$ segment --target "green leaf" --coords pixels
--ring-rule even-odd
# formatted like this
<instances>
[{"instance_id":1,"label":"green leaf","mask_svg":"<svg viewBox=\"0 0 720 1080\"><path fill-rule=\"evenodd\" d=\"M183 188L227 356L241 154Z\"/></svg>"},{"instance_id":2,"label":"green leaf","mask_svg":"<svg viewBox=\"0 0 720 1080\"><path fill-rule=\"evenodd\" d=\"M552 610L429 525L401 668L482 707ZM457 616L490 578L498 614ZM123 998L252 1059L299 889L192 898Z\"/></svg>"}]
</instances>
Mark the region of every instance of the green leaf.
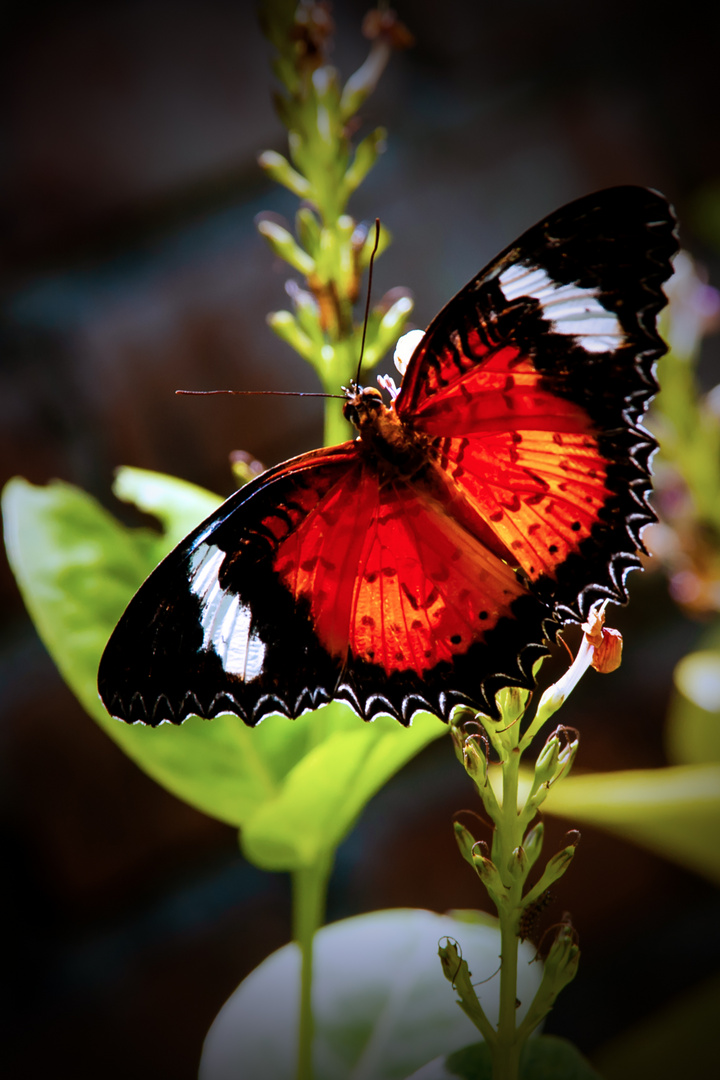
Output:
<instances>
[{"instance_id":1,"label":"green leaf","mask_svg":"<svg viewBox=\"0 0 720 1080\"><path fill-rule=\"evenodd\" d=\"M361 916L326 926L314 938L314 1080L341 1080L364 1077L374 1080L398 1080L440 1054L450 1053L477 1039L477 1031L456 1003L455 995L443 975L437 953L439 939L448 936L458 939L476 980L482 980L497 969L500 941L498 927L462 922L426 911L400 909ZM290 944L267 958L240 986L219 1013L205 1041L199 1080L294 1080L296 1073L296 1038L300 960L298 947ZM521 1018L537 988L541 975L540 964L530 964L535 950L523 944L520 956L518 994L522 1004L518 1012ZM484 1007L496 1022L499 978L478 987Z\"/></svg>"},{"instance_id":2,"label":"green leaf","mask_svg":"<svg viewBox=\"0 0 720 1080\"><path fill-rule=\"evenodd\" d=\"M313 865L322 852L334 849L349 831L365 804L401 766L432 740L448 732L445 724L429 714L417 714L410 728L404 728L390 717L380 717L370 724L364 723L344 704L332 703L309 718L303 717L294 723L324 723L324 739L297 760L285 775L275 797L267 799L246 824L242 834L242 849L247 858L268 870L293 870Z\"/></svg>"},{"instance_id":3,"label":"green leaf","mask_svg":"<svg viewBox=\"0 0 720 1080\"><path fill-rule=\"evenodd\" d=\"M575 826L584 822L604 828L720 883L720 850L717 840L720 830L720 765L708 764L575 776L554 785L543 807L545 812L568 818Z\"/></svg>"},{"instance_id":4,"label":"green leaf","mask_svg":"<svg viewBox=\"0 0 720 1080\"><path fill-rule=\"evenodd\" d=\"M221 503L220 497L184 480L144 469L124 466L116 470L113 492L120 501L130 503L158 519L163 528L164 535L158 542L161 556L174 547L201 521L213 513Z\"/></svg>"},{"instance_id":5,"label":"green leaf","mask_svg":"<svg viewBox=\"0 0 720 1080\"><path fill-rule=\"evenodd\" d=\"M448 730L441 720L420 714L409 729L386 717L367 725L348 708L337 703L294 720L271 715L256 729L247 728L238 717L226 715L209 722L192 716L181 727L126 725L108 716L95 690L98 664L109 635L136 589L166 552L172 539L184 534L219 503L217 497L173 478L126 468L119 473L117 491L163 519L168 534L124 527L86 493L61 482L37 488L18 478L6 486L3 504L8 555L29 611L46 646L62 674L87 711L140 767L174 794L216 818L243 828L246 854L259 864L275 869L296 869L311 864L318 853L332 851L355 821L363 806L391 775L428 743Z\"/></svg>"},{"instance_id":6,"label":"green leaf","mask_svg":"<svg viewBox=\"0 0 720 1080\"><path fill-rule=\"evenodd\" d=\"M720 621L710 627L701 637L698 650L683 658L676 667L674 677L677 690L670 704L665 732L665 740L669 758L676 764L693 764L720 762Z\"/></svg>"},{"instance_id":7,"label":"green leaf","mask_svg":"<svg viewBox=\"0 0 720 1080\"><path fill-rule=\"evenodd\" d=\"M600 1076L574 1046L566 1040L555 1036L541 1036L527 1042L520 1064L519 1080L600 1080ZM476 1043L430 1063L412 1074L409 1080L492 1080L492 1060L487 1044Z\"/></svg>"},{"instance_id":8,"label":"green leaf","mask_svg":"<svg viewBox=\"0 0 720 1080\"><path fill-rule=\"evenodd\" d=\"M703 650L690 654L681 660L675 671L675 682L679 692L675 694L670 706L665 736L669 755L674 762L686 763L720 762L720 651Z\"/></svg>"},{"instance_id":9,"label":"green leaf","mask_svg":"<svg viewBox=\"0 0 720 1080\"><path fill-rule=\"evenodd\" d=\"M58 481L42 489L17 478L7 485L2 499L8 557L29 612L44 643L64 678L90 715L137 764L172 793L220 820L239 825L272 783L256 768L248 731L239 719L225 716L211 723L192 717L179 729L166 724L158 729L124 724L108 716L96 692L96 677L99 660L110 633L136 589L168 550L168 538L144 529L126 529L86 493ZM160 494L163 478L155 475L155 496L146 485L142 501L169 515L180 482L170 478L164 497ZM188 484L185 497L177 500L178 526L188 527L188 507L197 490ZM140 475L128 472L123 474L126 495ZM206 505L218 500L205 492Z\"/></svg>"}]
</instances>

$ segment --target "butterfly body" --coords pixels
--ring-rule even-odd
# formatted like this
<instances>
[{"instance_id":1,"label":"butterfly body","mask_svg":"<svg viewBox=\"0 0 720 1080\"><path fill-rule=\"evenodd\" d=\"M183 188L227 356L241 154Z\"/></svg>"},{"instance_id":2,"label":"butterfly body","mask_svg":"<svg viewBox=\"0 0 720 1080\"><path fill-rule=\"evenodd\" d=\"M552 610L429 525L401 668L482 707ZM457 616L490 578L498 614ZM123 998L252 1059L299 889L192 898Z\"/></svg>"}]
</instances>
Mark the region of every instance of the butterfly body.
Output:
<instances>
[{"instance_id":1,"label":"butterfly body","mask_svg":"<svg viewBox=\"0 0 720 1080\"><path fill-rule=\"evenodd\" d=\"M357 387L353 384L347 392L348 396L343 409L345 417L357 428L359 444L357 450L367 467L375 469L380 483L390 482L394 479L411 480L428 467L427 448L427 438L400 420L392 404L386 406L379 391L372 387L366 388Z\"/></svg>"},{"instance_id":2,"label":"butterfly body","mask_svg":"<svg viewBox=\"0 0 720 1080\"><path fill-rule=\"evenodd\" d=\"M190 713L211 717L230 710L252 725L272 711L293 716L337 697L366 719L387 712L406 723L421 708L448 718L455 705L466 703L495 715L494 693L503 686L533 686L532 669L563 620L582 620L597 599L626 600L625 576L637 564L641 528L654 518L647 502L652 439L639 424L654 389L653 362L665 349L654 328L676 243L672 213L661 195L639 188L616 188L579 200L539 223L470 282L435 318L410 360L400 390L386 403L377 389L349 386L343 412L358 430L355 440L300 456L270 470L240 490L178 547L143 585L118 625L101 663L98 688L110 712L130 722L179 722Z\"/></svg>"}]
</instances>

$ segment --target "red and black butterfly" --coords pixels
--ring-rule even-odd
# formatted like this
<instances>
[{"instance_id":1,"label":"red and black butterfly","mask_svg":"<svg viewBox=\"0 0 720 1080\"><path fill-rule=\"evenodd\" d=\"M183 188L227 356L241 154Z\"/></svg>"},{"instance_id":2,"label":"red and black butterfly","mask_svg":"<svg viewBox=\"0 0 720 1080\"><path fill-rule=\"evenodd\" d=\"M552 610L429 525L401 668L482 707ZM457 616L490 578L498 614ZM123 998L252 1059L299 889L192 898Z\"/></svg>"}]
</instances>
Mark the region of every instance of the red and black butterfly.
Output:
<instances>
[{"instance_id":1,"label":"red and black butterfly","mask_svg":"<svg viewBox=\"0 0 720 1080\"><path fill-rule=\"evenodd\" d=\"M647 502L653 439L639 424L656 387L652 363L666 351L655 326L676 245L673 213L660 194L636 187L618 187L574 201L529 230L459 292L434 319L409 361L400 392L387 404L377 389L350 385L343 411L359 430L355 441L305 454L270 469L236 493L168 556L137 592L110 639L99 669L99 692L110 713L128 722L180 722L191 713L209 718L230 711L252 725L275 711L292 717L334 699L344 700L366 720L385 712L406 723L423 708L448 720L454 706L465 703L497 716L494 694L503 686L533 687L532 668L564 620L583 621L598 598L626 602L625 575L639 564L640 530L655 517Z\"/></svg>"}]
</instances>

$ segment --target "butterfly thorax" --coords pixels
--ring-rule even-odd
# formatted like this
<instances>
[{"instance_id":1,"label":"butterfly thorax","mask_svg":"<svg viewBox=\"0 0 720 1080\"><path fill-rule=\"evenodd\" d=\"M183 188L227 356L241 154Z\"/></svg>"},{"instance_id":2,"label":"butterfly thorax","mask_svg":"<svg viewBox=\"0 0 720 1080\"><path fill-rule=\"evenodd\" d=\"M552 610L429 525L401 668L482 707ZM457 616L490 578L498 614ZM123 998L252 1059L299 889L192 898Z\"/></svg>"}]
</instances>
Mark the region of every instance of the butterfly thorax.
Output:
<instances>
[{"instance_id":1,"label":"butterfly thorax","mask_svg":"<svg viewBox=\"0 0 720 1080\"><path fill-rule=\"evenodd\" d=\"M405 479L417 478L419 473L428 468L427 437L412 428L401 420L392 404L387 406L376 388L363 388L353 384L346 392L348 396L343 409L344 416L355 426L359 434L358 439L366 460L374 465L381 476L385 471L392 472L393 477Z\"/></svg>"}]
</instances>

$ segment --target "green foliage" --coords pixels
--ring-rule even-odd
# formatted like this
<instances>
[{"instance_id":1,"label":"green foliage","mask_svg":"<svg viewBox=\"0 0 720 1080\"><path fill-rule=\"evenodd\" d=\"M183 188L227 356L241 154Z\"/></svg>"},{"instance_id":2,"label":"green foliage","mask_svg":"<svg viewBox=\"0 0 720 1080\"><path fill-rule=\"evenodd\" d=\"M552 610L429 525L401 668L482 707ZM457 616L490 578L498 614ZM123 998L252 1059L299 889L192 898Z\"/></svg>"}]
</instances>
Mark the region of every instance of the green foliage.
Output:
<instances>
[{"instance_id":1,"label":"green foliage","mask_svg":"<svg viewBox=\"0 0 720 1080\"><path fill-rule=\"evenodd\" d=\"M368 726L339 703L293 721L281 716L268 717L257 729L248 729L237 716L222 716L210 722L192 716L179 728L169 724L153 729L140 725L130 726L109 717L96 692L97 667L106 641L135 590L173 544L219 504L216 496L173 478L132 468L119 471L115 492L160 519L164 532L123 526L88 495L62 482L41 489L16 478L4 490L3 509L8 555L26 604L45 644L66 681L92 717L139 766L171 792L210 815L242 829L242 845L248 858L267 869L293 870L308 866L323 853L331 853L350 829L365 804L387 779L423 746L446 731L445 725L431 715L418 716L410 730L385 717Z\"/></svg>"},{"instance_id":2,"label":"green foliage","mask_svg":"<svg viewBox=\"0 0 720 1080\"><path fill-rule=\"evenodd\" d=\"M564 1039L553 1036L542 1036L527 1043L520 1063L519 1080L600 1080L600 1076L574 1046ZM418 1071L409 1080L493 1080L492 1059L488 1045L481 1043L476 1043L453 1053Z\"/></svg>"},{"instance_id":3,"label":"green foliage","mask_svg":"<svg viewBox=\"0 0 720 1080\"><path fill-rule=\"evenodd\" d=\"M321 929L315 937L315 1043L314 1080L349 1080L365 1076L374 1080L400 1080L439 1054L455 1051L478 1038L471 1023L456 1005L437 964L438 941L460 936L475 979L483 979L496 970L499 942L497 926L488 917L455 919L426 911L401 909L377 912L337 922ZM297 988L300 959L296 945L286 946L270 956L246 978L219 1014L206 1040L200 1072L200 1080L269 1080L294 1080L295 1033L294 1020L297 1013ZM533 948L524 946L519 986L520 1016L535 993L541 977L540 965L532 964ZM496 977L478 989L489 1015L497 1016L498 982Z\"/></svg>"},{"instance_id":4,"label":"green foliage","mask_svg":"<svg viewBox=\"0 0 720 1080\"><path fill-rule=\"evenodd\" d=\"M386 133L381 127L369 133L353 148L349 133L354 115L375 87L394 47L402 47L410 39L399 23L387 11L383 19L366 20L365 31L373 40L368 58L343 86L338 71L326 62L333 28L328 10L321 5L293 5L271 0L262 7L261 24L276 53L272 67L282 87L275 95L276 110L288 133L289 158L272 149L261 154L258 161L268 176L304 201L295 218L296 240L289 228L262 214L256 226L273 251L305 279L303 286L289 289L294 309L274 312L267 318L272 330L315 367L326 393L336 394L355 377L361 349L362 323L354 321L353 308L359 297L363 270L367 268L376 239L374 230L358 224L347 212L347 201L369 173L384 148ZM408 297L376 303L368 321L362 371L370 371L398 339L413 304ZM325 444L341 442L351 435L336 403L327 401ZM376 252L380 255L391 241L387 228L381 227Z\"/></svg>"},{"instance_id":5,"label":"green foliage","mask_svg":"<svg viewBox=\"0 0 720 1080\"><path fill-rule=\"evenodd\" d=\"M681 660L674 672L676 692L671 702L665 734L668 756L672 762L685 765L713 763L720 765L720 624L716 623L701 638L698 649Z\"/></svg>"},{"instance_id":6,"label":"green foliage","mask_svg":"<svg viewBox=\"0 0 720 1080\"><path fill-rule=\"evenodd\" d=\"M528 1039L553 1007L560 991L576 977L580 954L576 935L568 916L563 919L556 932L545 961L541 983L521 1022L517 1010L518 941L531 935L525 924L552 884L564 874L574 857L580 834L569 834L565 846L548 860L538 879L528 889L528 877L542 850L543 826L533 823L552 786L565 782L578 748L577 732L560 726L547 739L538 756L532 778L521 783L520 761L532 738L562 704L593 660L595 647L602 639L602 617L595 615L570 670L543 694L532 718L522 727L531 697L528 691L508 688L495 695L500 714L499 722L469 710L457 710L450 725L456 753L474 782L492 828L492 846L475 840L470 830L456 821L454 832L462 857L474 868L498 913L501 938L500 1005L497 1025L492 1024L475 991L467 965L454 941L440 947L442 971L458 992L460 1006L481 1033L486 1044L482 1054L492 1057L492 1080L517 1080L521 1053ZM500 760L489 768L485 755L490 744Z\"/></svg>"},{"instance_id":7,"label":"green foliage","mask_svg":"<svg viewBox=\"0 0 720 1080\"><path fill-rule=\"evenodd\" d=\"M694 513L699 521L720 535L720 418L699 390L692 357L682 356L676 351L666 355L660 362L658 375L662 387L654 413L654 428L661 445L661 461L671 465L680 475L692 500Z\"/></svg>"},{"instance_id":8,"label":"green foliage","mask_svg":"<svg viewBox=\"0 0 720 1080\"><path fill-rule=\"evenodd\" d=\"M720 830L720 765L706 764L594 774L572 777L556 788L544 807L545 812L569 819L575 824L585 823L601 827L638 844L720 883L720 852L717 841Z\"/></svg>"}]
</instances>

